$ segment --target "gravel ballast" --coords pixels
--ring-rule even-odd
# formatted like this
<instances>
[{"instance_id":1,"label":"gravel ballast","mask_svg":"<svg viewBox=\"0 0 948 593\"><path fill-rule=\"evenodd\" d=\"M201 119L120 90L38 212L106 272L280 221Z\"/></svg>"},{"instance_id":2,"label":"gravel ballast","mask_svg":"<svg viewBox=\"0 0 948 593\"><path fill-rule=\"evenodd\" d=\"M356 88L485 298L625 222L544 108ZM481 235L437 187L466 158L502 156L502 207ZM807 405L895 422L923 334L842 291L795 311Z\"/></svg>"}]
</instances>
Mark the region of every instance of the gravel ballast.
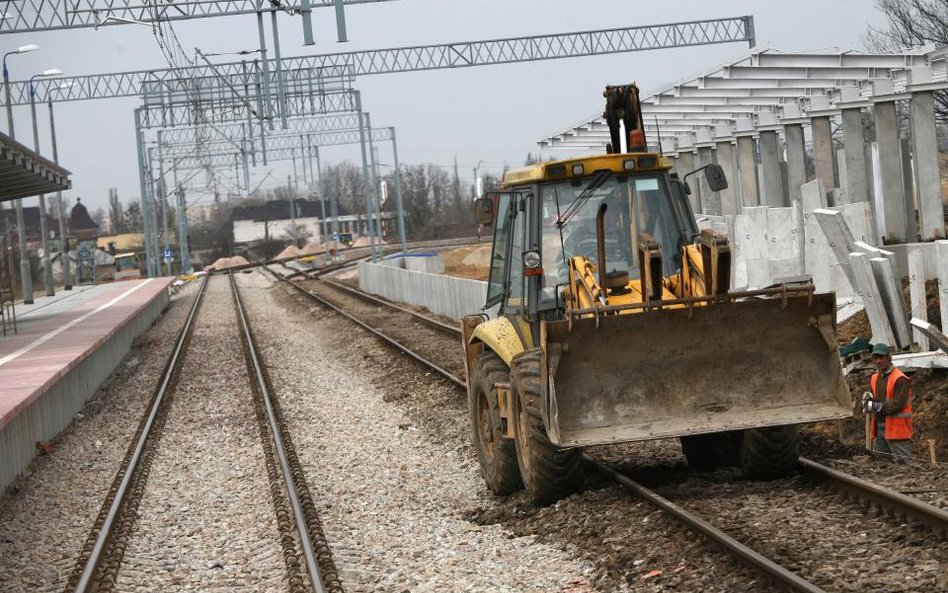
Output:
<instances>
[{"instance_id":1,"label":"gravel ballast","mask_svg":"<svg viewBox=\"0 0 948 593\"><path fill-rule=\"evenodd\" d=\"M281 591L286 589L285 574L277 524L270 496L259 427L256 421L250 384L240 344L239 326L227 277L212 277L201 307L164 427L116 585L116 591L224 590Z\"/></svg>"},{"instance_id":2,"label":"gravel ballast","mask_svg":"<svg viewBox=\"0 0 948 593\"><path fill-rule=\"evenodd\" d=\"M170 353L197 291L196 283L190 283L172 297L170 307L163 317L134 342L132 349L113 374L90 399L71 424L53 440L54 451L48 455L37 457L0 498L0 591L31 593L62 590L99 511L102 503Z\"/></svg>"},{"instance_id":3,"label":"gravel ballast","mask_svg":"<svg viewBox=\"0 0 948 593\"><path fill-rule=\"evenodd\" d=\"M238 277L253 326L269 367L271 377L322 516L324 527L347 591L590 591L585 576L592 567L559 548L537 542L534 537L513 537L499 525L480 525L465 519L466 511L490 499L470 454L468 442L435 443L412 422L400 405L386 402L384 391L373 386L362 353L376 353L381 346L345 321L320 309L286 309L270 294L287 290L281 287L270 290L270 282L259 273ZM427 382L418 381L414 389L429 390ZM414 366L405 371L425 376Z\"/></svg>"}]
</instances>

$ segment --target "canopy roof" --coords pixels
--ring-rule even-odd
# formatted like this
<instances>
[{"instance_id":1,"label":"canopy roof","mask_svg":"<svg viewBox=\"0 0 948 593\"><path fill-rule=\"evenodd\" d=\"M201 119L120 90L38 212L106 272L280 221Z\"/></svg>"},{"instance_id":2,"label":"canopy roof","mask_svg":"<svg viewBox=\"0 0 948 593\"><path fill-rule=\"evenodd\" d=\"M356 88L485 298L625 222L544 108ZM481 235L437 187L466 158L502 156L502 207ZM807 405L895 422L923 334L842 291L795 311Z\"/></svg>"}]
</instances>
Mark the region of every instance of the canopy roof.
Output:
<instances>
[{"instance_id":1,"label":"canopy roof","mask_svg":"<svg viewBox=\"0 0 948 593\"><path fill-rule=\"evenodd\" d=\"M877 101L909 98L910 92L948 88L948 47L928 46L891 54L868 54L850 51L787 53L771 49L754 49L737 61L725 64L698 76L642 96L642 110L649 144L661 143L666 153L749 134L790 123L805 123L812 116L837 114L843 108L868 106ZM609 139L608 127L602 115L585 119L579 124L540 140L540 147L601 151Z\"/></svg>"},{"instance_id":2,"label":"canopy roof","mask_svg":"<svg viewBox=\"0 0 948 593\"><path fill-rule=\"evenodd\" d=\"M70 172L19 143L4 134L0 133L0 202L71 189L71 182L69 178Z\"/></svg>"}]
</instances>

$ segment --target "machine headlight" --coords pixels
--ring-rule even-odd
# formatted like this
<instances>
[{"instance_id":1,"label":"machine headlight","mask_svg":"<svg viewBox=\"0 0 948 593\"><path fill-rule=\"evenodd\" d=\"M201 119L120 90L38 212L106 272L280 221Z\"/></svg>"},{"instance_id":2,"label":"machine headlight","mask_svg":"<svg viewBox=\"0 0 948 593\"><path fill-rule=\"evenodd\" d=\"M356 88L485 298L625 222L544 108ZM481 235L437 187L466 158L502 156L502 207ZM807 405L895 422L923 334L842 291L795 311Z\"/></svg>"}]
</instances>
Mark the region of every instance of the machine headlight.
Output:
<instances>
[{"instance_id":1,"label":"machine headlight","mask_svg":"<svg viewBox=\"0 0 948 593\"><path fill-rule=\"evenodd\" d=\"M634 159L625 159L623 162L623 169L626 171L631 171L635 169L636 165L636 163Z\"/></svg>"},{"instance_id":2,"label":"machine headlight","mask_svg":"<svg viewBox=\"0 0 948 593\"><path fill-rule=\"evenodd\" d=\"M572 167L572 174L575 176L580 176L584 174L584 166L581 164L574 164Z\"/></svg>"},{"instance_id":3,"label":"machine headlight","mask_svg":"<svg viewBox=\"0 0 948 593\"><path fill-rule=\"evenodd\" d=\"M539 253L534 251L529 251L524 253L523 258L523 263L525 268L535 268L539 267L541 263L541 259Z\"/></svg>"}]
</instances>

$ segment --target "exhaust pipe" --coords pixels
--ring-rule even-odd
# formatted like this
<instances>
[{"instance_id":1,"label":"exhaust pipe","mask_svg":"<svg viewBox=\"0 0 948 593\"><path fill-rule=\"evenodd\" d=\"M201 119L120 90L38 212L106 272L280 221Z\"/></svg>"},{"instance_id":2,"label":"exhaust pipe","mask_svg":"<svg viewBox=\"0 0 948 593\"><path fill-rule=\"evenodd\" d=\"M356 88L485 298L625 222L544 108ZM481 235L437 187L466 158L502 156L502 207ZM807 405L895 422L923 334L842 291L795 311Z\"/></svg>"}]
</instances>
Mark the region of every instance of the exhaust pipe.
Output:
<instances>
[{"instance_id":1,"label":"exhaust pipe","mask_svg":"<svg viewBox=\"0 0 948 593\"><path fill-rule=\"evenodd\" d=\"M607 204L603 203L598 209L596 222L597 242L597 251L599 271L599 283L604 295L606 295L607 286L606 279L607 279L604 236L604 216L607 209Z\"/></svg>"}]
</instances>

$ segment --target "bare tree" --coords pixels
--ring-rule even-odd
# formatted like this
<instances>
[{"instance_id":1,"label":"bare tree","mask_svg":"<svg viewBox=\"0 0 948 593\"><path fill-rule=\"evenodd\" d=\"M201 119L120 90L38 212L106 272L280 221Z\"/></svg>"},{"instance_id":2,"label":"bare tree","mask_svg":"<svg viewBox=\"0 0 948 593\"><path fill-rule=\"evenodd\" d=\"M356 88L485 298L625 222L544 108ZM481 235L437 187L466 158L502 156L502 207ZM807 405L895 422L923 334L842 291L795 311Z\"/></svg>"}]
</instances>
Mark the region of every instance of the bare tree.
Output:
<instances>
[{"instance_id":1,"label":"bare tree","mask_svg":"<svg viewBox=\"0 0 948 593\"><path fill-rule=\"evenodd\" d=\"M108 214L111 224L111 232L114 234L126 233L126 227L123 214L123 209L122 204L118 196L117 189L113 187L108 189Z\"/></svg>"},{"instance_id":2,"label":"bare tree","mask_svg":"<svg viewBox=\"0 0 948 593\"><path fill-rule=\"evenodd\" d=\"M142 219L141 206L139 201L132 201L127 205L124 217L125 232L141 232L142 228Z\"/></svg>"},{"instance_id":3,"label":"bare tree","mask_svg":"<svg viewBox=\"0 0 948 593\"><path fill-rule=\"evenodd\" d=\"M929 44L943 45L948 44L948 0L877 0L876 5L886 18L888 24L883 28L868 27L866 45L871 52L894 52ZM940 123L948 122L948 95L944 92L935 92L936 118Z\"/></svg>"}]
</instances>

